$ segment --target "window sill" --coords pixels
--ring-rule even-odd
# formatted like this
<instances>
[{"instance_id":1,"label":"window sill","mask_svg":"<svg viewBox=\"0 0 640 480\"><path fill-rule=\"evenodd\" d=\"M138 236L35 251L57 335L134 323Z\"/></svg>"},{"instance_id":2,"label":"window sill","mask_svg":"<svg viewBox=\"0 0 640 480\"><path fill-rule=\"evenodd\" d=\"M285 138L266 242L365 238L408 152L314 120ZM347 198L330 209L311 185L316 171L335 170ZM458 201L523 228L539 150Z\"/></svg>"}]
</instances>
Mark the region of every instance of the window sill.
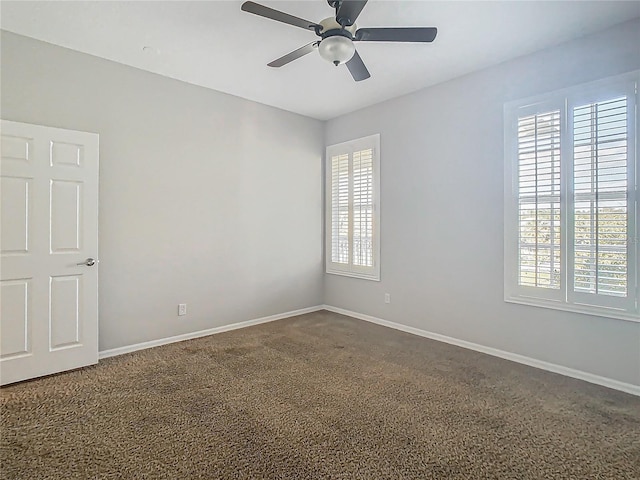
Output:
<instances>
[{"instance_id":1,"label":"window sill","mask_svg":"<svg viewBox=\"0 0 640 480\"><path fill-rule=\"evenodd\" d=\"M601 307L563 303L559 302L528 297L505 296L504 301L508 303L512 303L563 311L609 318L614 319L633 322L640 323L640 316L636 313L631 313L613 309Z\"/></svg>"},{"instance_id":2,"label":"window sill","mask_svg":"<svg viewBox=\"0 0 640 480\"><path fill-rule=\"evenodd\" d=\"M379 274L374 275L370 275L359 273L342 271L332 270L326 269L325 273L327 274L343 276L372 281L380 281L380 277Z\"/></svg>"}]
</instances>

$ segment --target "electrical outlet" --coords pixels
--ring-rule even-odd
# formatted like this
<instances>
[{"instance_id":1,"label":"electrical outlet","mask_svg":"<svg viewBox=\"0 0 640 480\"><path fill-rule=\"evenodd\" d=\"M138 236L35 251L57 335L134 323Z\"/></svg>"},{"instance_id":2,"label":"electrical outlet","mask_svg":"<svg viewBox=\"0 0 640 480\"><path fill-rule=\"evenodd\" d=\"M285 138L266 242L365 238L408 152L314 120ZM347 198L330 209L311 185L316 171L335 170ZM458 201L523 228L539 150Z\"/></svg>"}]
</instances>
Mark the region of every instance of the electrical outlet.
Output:
<instances>
[{"instance_id":1,"label":"electrical outlet","mask_svg":"<svg viewBox=\"0 0 640 480\"><path fill-rule=\"evenodd\" d=\"M386 304L390 304L391 302L391 298L390 293L385 293L384 300L384 301Z\"/></svg>"},{"instance_id":2,"label":"electrical outlet","mask_svg":"<svg viewBox=\"0 0 640 480\"><path fill-rule=\"evenodd\" d=\"M183 316L187 314L187 304L179 304L178 307L178 314L179 316Z\"/></svg>"}]
</instances>

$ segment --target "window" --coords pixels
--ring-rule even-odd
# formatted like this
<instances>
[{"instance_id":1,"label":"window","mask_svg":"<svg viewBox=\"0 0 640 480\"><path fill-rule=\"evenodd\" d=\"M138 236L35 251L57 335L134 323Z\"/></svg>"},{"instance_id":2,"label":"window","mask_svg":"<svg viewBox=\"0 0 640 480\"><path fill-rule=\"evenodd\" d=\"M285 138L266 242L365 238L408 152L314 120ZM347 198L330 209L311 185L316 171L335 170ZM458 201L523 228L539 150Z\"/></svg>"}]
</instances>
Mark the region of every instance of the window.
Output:
<instances>
[{"instance_id":1,"label":"window","mask_svg":"<svg viewBox=\"0 0 640 480\"><path fill-rule=\"evenodd\" d=\"M327 147L326 164L326 272L373 280L380 280L379 243L379 134Z\"/></svg>"},{"instance_id":2,"label":"window","mask_svg":"<svg viewBox=\"0 0 640 480\"><path fill-rule=\"evenodd\" d=\"M639 321L638 250L638 175L636 151L636 104L639 73L635 73L550 94L531 100L513 102L505 105L505 300L515 302Z\"/></svg>"}]
</instances>

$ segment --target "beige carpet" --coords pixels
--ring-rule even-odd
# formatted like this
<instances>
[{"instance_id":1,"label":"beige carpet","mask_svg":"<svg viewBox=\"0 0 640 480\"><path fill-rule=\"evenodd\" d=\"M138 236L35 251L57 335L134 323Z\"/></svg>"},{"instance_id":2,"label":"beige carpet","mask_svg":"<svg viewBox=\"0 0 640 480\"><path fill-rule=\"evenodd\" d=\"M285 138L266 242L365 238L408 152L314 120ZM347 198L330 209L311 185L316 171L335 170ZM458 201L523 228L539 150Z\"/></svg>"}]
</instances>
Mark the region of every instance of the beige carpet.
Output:
<instances>
[{"instance_id":1,"label":"beige carpet","mask_svg":"<svg viewBox=\"0 0 640 480\"><path fill-rule=\"evenodd\" d=\"M640 398L331 313L316 313L103 360L96 366L0 389L2 479L227 479L613 479L640 479Z\"/></svg>"}]
</instances>

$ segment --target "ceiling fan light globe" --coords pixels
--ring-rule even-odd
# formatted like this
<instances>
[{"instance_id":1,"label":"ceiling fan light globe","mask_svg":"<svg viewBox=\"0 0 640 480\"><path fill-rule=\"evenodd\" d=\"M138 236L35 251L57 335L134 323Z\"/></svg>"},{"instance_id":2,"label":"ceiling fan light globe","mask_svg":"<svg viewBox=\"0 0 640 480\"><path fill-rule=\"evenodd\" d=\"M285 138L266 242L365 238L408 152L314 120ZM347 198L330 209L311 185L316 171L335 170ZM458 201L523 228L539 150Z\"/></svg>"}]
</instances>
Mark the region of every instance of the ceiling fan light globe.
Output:
<instances>
[{"instance_id":1,"label":"ceiling fan light globe","mask_svg":"<svg viewBox=\"0 0 640 480\"><path fill-rule=\"evenodd\" d=\"M319 45L318 49L321 57L335 65L343 64L350 60L353 56L355 52L355 47L352 41L349 38L339 35L324 38Z\"/></svg>"}]
</instances>

